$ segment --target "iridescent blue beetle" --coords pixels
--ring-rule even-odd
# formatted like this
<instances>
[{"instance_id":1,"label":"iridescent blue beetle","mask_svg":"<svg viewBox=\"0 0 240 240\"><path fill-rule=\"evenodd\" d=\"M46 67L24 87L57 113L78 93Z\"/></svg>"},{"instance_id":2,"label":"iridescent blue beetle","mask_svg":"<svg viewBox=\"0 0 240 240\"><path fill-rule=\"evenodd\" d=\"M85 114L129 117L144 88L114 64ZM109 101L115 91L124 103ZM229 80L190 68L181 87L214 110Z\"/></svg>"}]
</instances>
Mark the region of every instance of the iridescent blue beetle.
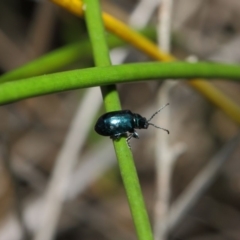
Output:
<instances>
[{"instance_id":1,"label":"iridescent blue beetle","mask_svg":"<svg viewBox=\"0 0 240 240\"><path fill-rule=\"evenodd\" d=\"M157 114L165 107L170 104L168 103L152 115L149 120L148 120L140 115L135 113L133 113L129 110L124 110L109 112L102 115L98 120L95 126L95 131L99 134L103 136L108 136L112 139L114 140L118 139L123 136L128 138L127 139L127 143L130 149L130 145L129 142L132 137L135 138L139 138L139 136L135 129L147 129L150 124L156 128L157 128L161 129L165 131L169 134L168 130L157 126L149 122L151 121L156 114Z\"/></svg>"}]
</instances>

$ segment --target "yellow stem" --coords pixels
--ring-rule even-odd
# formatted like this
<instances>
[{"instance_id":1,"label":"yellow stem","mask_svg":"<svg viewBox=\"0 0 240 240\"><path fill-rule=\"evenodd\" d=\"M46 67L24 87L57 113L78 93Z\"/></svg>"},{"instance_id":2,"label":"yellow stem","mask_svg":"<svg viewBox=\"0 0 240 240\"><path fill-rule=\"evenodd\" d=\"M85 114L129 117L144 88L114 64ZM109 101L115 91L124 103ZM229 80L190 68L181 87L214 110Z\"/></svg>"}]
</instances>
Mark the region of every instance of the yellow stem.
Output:
<instances>
[{"instance_id":1,"label":"yellow stem","mask_svg":"<svg viewBox=\"0 0 240 240\"><path fill-rule=\"evenodd\" d=\"M103 13L103 18L105 26L108 30L115 34L122 39L123 39L153 58L154 59L160 61L176 61L177 59L172 55L160 50L154 43L140 34L130 28L125 24L106 13ZM215 87L210 83L202 79L193 79L188 83L195 88L200 92L210 101L220 108L231 118L239 124L240 124L240 107L236 104L223 93ZM84 6L81 0L52 0L51 1L78 16L83 16L84 12Z\"/></svg>"}]
</instances>

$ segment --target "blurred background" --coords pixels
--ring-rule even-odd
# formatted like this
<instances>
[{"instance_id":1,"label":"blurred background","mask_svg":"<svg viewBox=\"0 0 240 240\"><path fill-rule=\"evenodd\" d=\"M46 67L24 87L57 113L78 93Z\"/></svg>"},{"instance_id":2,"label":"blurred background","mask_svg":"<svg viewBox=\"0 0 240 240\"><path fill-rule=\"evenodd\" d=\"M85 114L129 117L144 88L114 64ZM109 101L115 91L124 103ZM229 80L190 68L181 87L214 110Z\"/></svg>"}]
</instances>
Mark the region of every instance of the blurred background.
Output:
<instances>
[{"instance_id":1,"label":"blurred background","mask_svg":"<svg viewBox=\"0 0 240 240\"><path fill-rule=\"evenodd\" d=\"M104 111L101 102L100 90L96 89L73 91L29 99L0 107L0 240L8 240L33 239L38 240L115 239L136 240L135 232L113 149L111 140L98 136L93 130L95 121ZM170 105L158 114L153 121L156 125L169 129L170 135L151 127L147 130L139 130L140 139L130 141L150 219L154 230L155 240L203 240L240 239L240 156L239 127L236 123L183 80L179 81L168 80L164 83L155 81L119 85L118 87L123 109L129 109L147 118L169 101ZM240 63L240 0L180 0L176 1L160 0L105 0L101 2L103 10L136 29L148 29L158 45L181 60L198 61L214 61L228 63ZM56 49L76 42L83 43L89 40L84 20L73 15L48 1L4 0L0 2L0 73L4 74ZM113 63L150 61L148 57L127 44L111 50L111 58ZM240 87L237 82L215 79L212 83L240 107ZM94 66L91 50L78 61L57 71L61 71Z\"/></svg>"}]
</instances>

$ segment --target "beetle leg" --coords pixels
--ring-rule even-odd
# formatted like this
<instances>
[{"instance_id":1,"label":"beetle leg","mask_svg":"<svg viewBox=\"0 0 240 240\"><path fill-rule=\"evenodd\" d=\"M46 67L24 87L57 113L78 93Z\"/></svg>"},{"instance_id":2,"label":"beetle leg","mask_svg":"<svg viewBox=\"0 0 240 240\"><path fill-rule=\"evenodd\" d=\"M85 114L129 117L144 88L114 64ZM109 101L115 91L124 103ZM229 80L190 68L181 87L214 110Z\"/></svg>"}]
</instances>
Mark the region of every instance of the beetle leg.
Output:
<instances>
[{"instance_id":1,"label":"beetle leg","mask_svg":"<svg viewBox=\"0 0 240 240\"><path fill-rule=\"evenodd\" d=\"M139 139L139 137L138 133L134 131L133 133L130 133L126 140L128 146L131 150L130 141L132 137L135 138Z\"/></svg>"},{"instance_id":2,"label":"beetle leg","mask_svg":"<svg viewBox=\"0 0 240 240\"><path fill-rule=\"evenodd\" d=\"M133 135L132 137L139 139L139 136L137 132L133 132L132 136Z\"/></svg>"},{"instance_id":3,"label":"beetle leg","mask_svg":"<svg viewBox=\"0 0 240 240\"><path fill-rule=\"evenodd\" d=\"M131 137L132 138L134 134L132 133L130 134L129 135L126 140L128 146L131 150L130 141Z\"/></svg>"},{"instance_id":4,"label":"beetle leg","mask_svg":"<svg viewBox=\"0 0 240 240\"><path fill-rule=\"evenodd\" d=\"M121 139L119 138L123 135L120 133L110 136L111 139L116 140Z\"/></svg>"}]
</instances>

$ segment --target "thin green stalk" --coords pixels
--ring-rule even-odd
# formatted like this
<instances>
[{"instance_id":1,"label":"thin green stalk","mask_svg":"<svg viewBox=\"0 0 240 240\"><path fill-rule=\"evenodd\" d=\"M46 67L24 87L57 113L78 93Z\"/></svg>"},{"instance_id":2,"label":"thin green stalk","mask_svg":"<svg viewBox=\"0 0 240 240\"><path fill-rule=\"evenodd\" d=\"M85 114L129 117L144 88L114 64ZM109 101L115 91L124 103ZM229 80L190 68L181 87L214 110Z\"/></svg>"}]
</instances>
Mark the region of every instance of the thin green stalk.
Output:
<instances>
[{"instance_id":1,"label":"thin green stalk","mask_svg":"<svg viewBox=\"0 0 240 240\"><path fill-rule=\"evenodd\" d=\"M175 79L184 78L218 78L225 79L240 80L240 67L237 65L219 64L207 63L195 63L177 62L169 63L149 62L145 63L125 64L116 66L98 67L61 72L61 73L48 74L36 77L13 81L0 84L0 104L4 104L32 97L63 91L99 86L104 86L112 84L144 81L155 79L161 80L169 78Z\"/></svg>"},{"instance_id":2,"label":"thin green stalk","mask_svg":"<svg viewBox=\"0 0 240 240\"><path fill-rule=\"evenodd\" d=\"M92 48L88 38L82 40L79 42L70 44L62 47L42 56L37 59L23 65L18 68L8 72L0 76L0 83L20 79L36 76L53 72L60 69L65 68L71 64L82 59L92 56ZM107 34L107 42L110 49L115 47L122 46L126 43L117 37L111 34ZM140 31L143 35L147 36L151 39L155 39L155 33L153 28L147 28Z\"/></svg>"},{"instance_id":3,"label":"thin green stalk","mask_svg":"<svg viewBox=\"0 0 240 240\"><path fill-rule=\"evenodd\" d=\"M121 139L121 140L117 142L115 140L114 145L122 177L133 219L139 240L152 240L153 238L150 224L145 206L143 199L139 182L131 151L130 151L125 142L125 139ZM105 30L103 25L102 16L98 0L84 0L85 8L85 17L87 24L89 33L93 48L95 62L97 66L111 66L111 62L110 60L109 53L104 34L105 34ZM113 85L102 88L102 92L104 100L105 107L107 111L112 111L121 109L120 103L117 91L116 90L116 86Z\"/></svg>"},{"instance_id":4,"label":"thin green stalk","mask_svg":"<svg viewBox=\"0 0 240 240\"><path fill-rule=\"evenodd\" d=\"M86 10L85 13L85 18L87 26L90 39L92 46L95 64L98 67L111 66L110 55L109 57L109 52L105 36L105 30L103 24L99 3L97 0L87 0L83 2ZM121 106L117 91L114 85L110 85L101 88L105 107L107 111L112 111L121 109Z\"/></svg>"},{"instance_id":5,"label":"thin green stalk","mask_svg":"<svg viewBox=\"0 0 240 240\"><path fill-rule=\"evenodd\" d=\"M88 41L85 41L81 43L76 43L68 45L53 51L37 59L25 64L22 66L18 68L8 72L0 76L0 83L17 79L21 79L33 76L35 76L52 72L57 69L64 67L80 58L80 54L77 54L77 52L81 52L85 50L86 49L90 50L90 45Z\"/></svg>"},{"instance_id":6,"label":"thin green stalk","mask_svg":"<svg viewBox=\"0 0 240 240\"><path fill-rule=\"evenodd\" d=\"M70 44L55 50L49 53L18 68L8 72L0 76L0 83L8 81L30 77L48 73L53 72L62 68L66 67L71 64L78 60L83 59L87 57L92 55L92 50L91 45L88 39L84 39L77 43ZM115 47L123 45L124 43L123 41L112 35L108 35L108 39L107 37L109 47Z\"/></svg>"}]
</instances>

